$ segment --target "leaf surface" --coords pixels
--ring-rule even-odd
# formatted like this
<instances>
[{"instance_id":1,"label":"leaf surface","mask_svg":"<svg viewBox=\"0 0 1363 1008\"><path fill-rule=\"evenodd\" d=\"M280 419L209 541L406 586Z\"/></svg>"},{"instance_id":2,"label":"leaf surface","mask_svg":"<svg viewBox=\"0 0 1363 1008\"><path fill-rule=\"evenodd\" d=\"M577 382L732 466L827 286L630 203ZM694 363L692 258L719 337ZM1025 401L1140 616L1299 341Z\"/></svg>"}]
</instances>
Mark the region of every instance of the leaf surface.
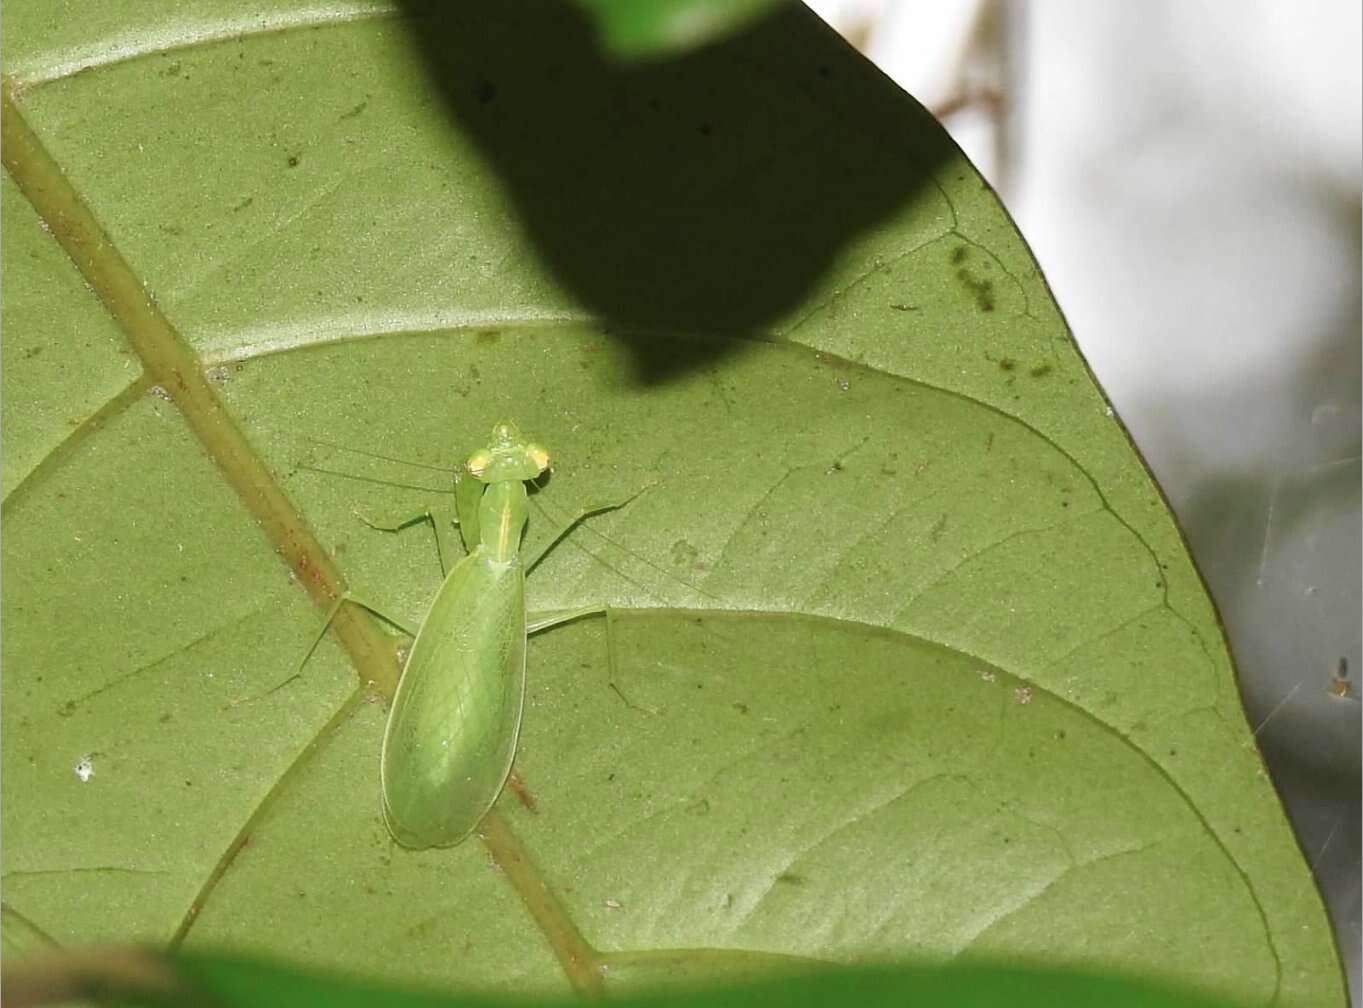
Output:
<instances>
[{"instance_id":1,"label":"leaf surface","mask_svg":"<svg viewBox=\"0 0 1363 1008\"><path fill-rule=\"evenodd\" d=\"M984 958L1127 970L1265 1003L1340 1004L1341 978L1321 904L1254 749L1218 623L1164 504L1087 371L1025 246L993 195L929 118L800 9L678 61L625 71L582 56L580 20L529 4L516 15L280 3L243 22L236 6L203 3L49 18L50 5L16 4L8 17L5 213L5 898L8 911L61 944L137 939L253 949L393 980L553 991L757 972L777 962ZM478 843L415 855L392 845L379 817L377 759L396 642L353 609L300 673L298 662L341 578L368 604L415 624L441 579L429 533L379 534L359 521L407 517L449 488L447 476L345 449L450 467L504 418L552 449L558 469L533 500L532 546L581 506L647 492L574 531L528 579L533 610L607 603L616 611L533 639L519 774Z\"/></svg>"}]
</instances>

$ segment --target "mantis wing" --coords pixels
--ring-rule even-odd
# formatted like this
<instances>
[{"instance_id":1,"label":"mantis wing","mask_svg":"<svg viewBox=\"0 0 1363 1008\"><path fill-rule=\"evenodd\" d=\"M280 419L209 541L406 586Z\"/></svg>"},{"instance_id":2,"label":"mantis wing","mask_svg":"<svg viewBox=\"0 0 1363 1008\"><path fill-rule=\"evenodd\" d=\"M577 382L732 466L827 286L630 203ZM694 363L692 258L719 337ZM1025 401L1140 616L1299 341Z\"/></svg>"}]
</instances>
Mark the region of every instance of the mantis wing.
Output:
<instances>
[{"instance_id":1,"label":"mantis wing","mask_svg":"<svg viewBox=\"0 0 1363 1008\"><path fill-rule=\"evenodd\" d=\"M510 772L519 733L524 698L526 641L523 566L518 556L507 562L493 561L484 547L478 547L450 570L423 623L393 701L382 746L381 773L384 815L390 830L403 846L414 848L456 845L478 825L499 795Z\"/></svg>"}]
</instances>

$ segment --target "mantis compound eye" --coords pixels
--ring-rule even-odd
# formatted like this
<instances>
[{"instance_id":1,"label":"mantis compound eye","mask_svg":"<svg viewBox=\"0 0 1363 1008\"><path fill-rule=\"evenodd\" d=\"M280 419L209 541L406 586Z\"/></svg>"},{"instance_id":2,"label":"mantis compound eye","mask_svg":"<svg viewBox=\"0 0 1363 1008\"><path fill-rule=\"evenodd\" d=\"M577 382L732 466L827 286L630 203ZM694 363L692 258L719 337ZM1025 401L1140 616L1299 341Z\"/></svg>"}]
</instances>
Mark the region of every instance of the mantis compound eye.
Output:
<instances>
[{"instance_id":1,"label":"mantis compound eye","mask_svg":"<svg viewBox=\"0 0 1363 1008\"><path fill-rule=\"evenodd\" d=\"M468 472L475 477L481 479L487 472L492 462L492 454L485 449L476 452L470 456L465 465Z\"/></svg>"},{"instance_id":2,"label":"mantis compound eye","mask_svg":"<svg viewBox=\"0 0 1363 1008\"><path fill-rule=\"evenodd\" d=\"M551 464L550 456L546 449L539 445L535 444L530 444L526 446L526 455L530 462L542 473L550 468Z\"/></svg>"}]
</instances>

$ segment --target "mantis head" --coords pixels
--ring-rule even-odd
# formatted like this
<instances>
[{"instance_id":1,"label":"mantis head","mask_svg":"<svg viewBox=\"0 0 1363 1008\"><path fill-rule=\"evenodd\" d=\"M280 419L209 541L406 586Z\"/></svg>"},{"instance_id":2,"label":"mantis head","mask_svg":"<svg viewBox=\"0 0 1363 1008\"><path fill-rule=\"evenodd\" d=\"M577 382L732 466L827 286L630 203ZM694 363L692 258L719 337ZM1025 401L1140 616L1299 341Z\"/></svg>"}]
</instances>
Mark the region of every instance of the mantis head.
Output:
<instances>
[{"instance_id":1,"label":"mantis head","mask_svg":"<svg viewBox=\"0 0 1363 1008\"><path fill-rule=\"evenodd\" d=\"M483 483L534 479L548 469L550 460L547 450L540 445L525 441L519 430L514 424L507 422L496 425L492 432L489 447L474 452L464 464L467 472Z\"/></svg>"}]
</instances>

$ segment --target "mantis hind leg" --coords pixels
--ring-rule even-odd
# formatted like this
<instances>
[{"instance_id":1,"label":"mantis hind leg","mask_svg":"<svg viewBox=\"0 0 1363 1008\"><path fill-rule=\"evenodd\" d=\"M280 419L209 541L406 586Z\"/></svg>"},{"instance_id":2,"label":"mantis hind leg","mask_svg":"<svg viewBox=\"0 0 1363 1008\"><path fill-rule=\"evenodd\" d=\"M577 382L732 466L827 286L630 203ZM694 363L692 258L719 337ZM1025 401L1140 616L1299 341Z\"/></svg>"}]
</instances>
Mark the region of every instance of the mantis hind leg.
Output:
<instances>
[{"instance_id":1,"label":"mantis hind leg","mask_svg":"<svg viewBox=\"0 0 1363 1008\"><path fill-rule=\"evenodd\" d=\"M450 529L456 522L446 507L432 506L405 518L388 524L376 522L359 512L354 512L355 516L368 527L380 531L396 533L420 522L430 522L435 532L436 543L442 571L448 572L450 558L449 545L447 539ZM348 603L359 606L410 637L415 638L416 632L397 619L347 590L337 597L327 612L317 633L295 670L295 674L303 668L318 646L343 605Z\"/></svg>"},{"instance_id":2,"label":"mantis hind leg","mask_svg":"<svg viewBox=\"0 0 1363 1008\"><path fill-rule=\"evenodd\" d=\"M607 639L608 685L629 707L651 713L657 712L632 704L617 686L618 668L615 644L615 617L612 608L602 603L562 610L527 614L526 629L529 635L589 616L600 615L605 616ZM524 567L527 574L573 529L587 518L624 507L654 485L650 483L624 498L587 505L580 508L558 527L551 538L536 550L525 554Z\"/></svg>"},{"instance_id":3,"label":"mantis hind leg","mask_svg":"<svg viewBox=\"0 0 1363 1008\"><path fill-rule=\"evenodd\" d=\"M374 521L358 511L354 512L355 516L368 527L379 531L396 533L421 522L429 522L434 530L438 555L443 574L447 574L454 561L454 552L449 539L452 528L459 522L447 506L433 505L421 511L399 520L387 524ZM337 597L327 612L318 631L294 671L295 676L300 672L315 651L343 605L348 603L362 608L415 640L418 632L376 606L363 600L347 590Z\"/></svg>"},{"instance_id":4,"label":"mantis hind leg","mask_svg":"<svg viewBox=\"0 0 1363 1008\"><path fill-rule=\"evenodd\" d=\"M532 634L591 615L605 615L609 627L612 621L610 607L603 605L593 605L564 610L557 610L541 613L527 614L526 634Z\"/></svg>"},{"instance_id":5,"label":"mantis hind leg","mask_svg":"<svg viewBox=\"0 0 1363 1008\"><path fill-rule=\"evenodd\" d=\"M607 605L594 605L527 615L527 634L532 634L571 622L589 616L600 615L605 617L607 641L608 686L627 707L651 715L659 714L657 710L631 701L618 685L619 675L615 638L616 611Z\"/></svg>"},{"instance_id":6,"label":"mantis hind leg","mask_svg":"<svg viewBox=\"0 0 1363 1008\"><path fill-rule=\"evenodd\" d=\"M347 590L337 597L329 609L317 633L295 669L295 675L300 672L315 651L343 605L348 603L362 608L410 637L415 638L416 632L405 625L400 621L372 605L356 597Z\"/></svg>"}]
</instances>

